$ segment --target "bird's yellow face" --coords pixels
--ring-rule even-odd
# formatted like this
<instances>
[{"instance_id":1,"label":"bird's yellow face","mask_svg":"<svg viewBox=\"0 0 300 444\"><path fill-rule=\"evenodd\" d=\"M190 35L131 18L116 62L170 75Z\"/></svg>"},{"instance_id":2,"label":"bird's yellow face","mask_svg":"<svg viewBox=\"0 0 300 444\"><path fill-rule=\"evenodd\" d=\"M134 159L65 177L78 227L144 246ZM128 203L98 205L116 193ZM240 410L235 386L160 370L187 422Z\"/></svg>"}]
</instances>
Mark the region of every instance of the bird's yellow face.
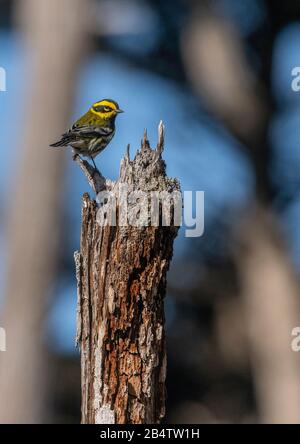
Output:
<instances>
[{"instance_id":1,"label":"bird's yellow face","mask_svg":"<svg viewBox=\"0 0 300 444\"><path fill-rule=\"evenodd\" d=\"M90 110L93 114L97 115L100 119L108 120L116 117L117 115L118 114L123 112L119 107L119 105L114 101L109 99L105 99L98 102L94 103Z\"/></svg>"}]
</instances>

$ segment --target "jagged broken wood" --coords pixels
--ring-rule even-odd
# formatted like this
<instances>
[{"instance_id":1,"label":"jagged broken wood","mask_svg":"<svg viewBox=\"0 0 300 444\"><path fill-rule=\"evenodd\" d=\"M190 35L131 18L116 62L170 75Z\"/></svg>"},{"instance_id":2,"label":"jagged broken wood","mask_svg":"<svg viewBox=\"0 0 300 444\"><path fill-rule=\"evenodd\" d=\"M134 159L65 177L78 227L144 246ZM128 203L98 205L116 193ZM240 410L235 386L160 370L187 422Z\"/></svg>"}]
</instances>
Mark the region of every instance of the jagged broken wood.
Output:
<instances>
[{"instance_id":1,"label":"jagged broken wood","mask_svg":"<svg viewBox=\"0 0 300 444\"><path fill-rule=\"evenodd\" d=\"M90 165L87 161L82 159L78 154L74 154L73 156L73 160L76 161L84 173L91 187L96 194L106 189L107 189L108 185L106 180L102 174Z\"/></svg>"},{"instance_id":2,"label":"jagged broken wood","mask_svg":"<svg viewBox=\"0 0 300 444\"><path fill-rule=\"evenodd\" d=\"M115 226L100 226L97 220L99 205L86 194L83 196L82 217L82 226L80 252L75 253L76 272L78 288L77 341L81 351L82 411L82 423L106 424L115 423L120 424L159 423L165 414L165 396L166 358L164 316L164 299L166 288L166 275L172 257L173 245L178 229L174 224L167 226L118 226L118 212ZM108 189L117 193L121 185L129 185L131 189L149 192L160 191L171 193L179 190L179 181L166 177L165 164L161 157L164 144L164 128L161 122L159 129L159 141L156 149L151 149L145 132L141 148L131 162L129 155L129 146L127 153L121 163L120 176L117 182L107 181L102 175L97 173L88 163L77 157L76 160L85 173L93 190L97 192Z\"/></svg>"}]
</instances>

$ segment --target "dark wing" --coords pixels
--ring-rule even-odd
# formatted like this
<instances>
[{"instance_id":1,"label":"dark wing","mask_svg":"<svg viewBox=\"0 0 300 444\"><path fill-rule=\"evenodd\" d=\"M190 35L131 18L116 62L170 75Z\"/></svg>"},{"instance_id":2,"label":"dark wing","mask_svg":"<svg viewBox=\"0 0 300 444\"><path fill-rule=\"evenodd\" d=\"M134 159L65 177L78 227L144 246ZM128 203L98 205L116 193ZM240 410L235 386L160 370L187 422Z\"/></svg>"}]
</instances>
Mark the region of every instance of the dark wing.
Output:
<instances>
[{"instance_id":1,"label":"dark wing","mask_svg":"<svg viewBox=\"0 0 300 444\"><path fill-rule=\"evenodd\" d=\"M59 141L50 145L50 146L55 147L67 146L68 145L83 138L92 138L106 136L106 137L112 134L114 130L108 127L92 126L87 125L81 126L74 125L68 132L64 133Z\"/></svg>"}]
</instances>

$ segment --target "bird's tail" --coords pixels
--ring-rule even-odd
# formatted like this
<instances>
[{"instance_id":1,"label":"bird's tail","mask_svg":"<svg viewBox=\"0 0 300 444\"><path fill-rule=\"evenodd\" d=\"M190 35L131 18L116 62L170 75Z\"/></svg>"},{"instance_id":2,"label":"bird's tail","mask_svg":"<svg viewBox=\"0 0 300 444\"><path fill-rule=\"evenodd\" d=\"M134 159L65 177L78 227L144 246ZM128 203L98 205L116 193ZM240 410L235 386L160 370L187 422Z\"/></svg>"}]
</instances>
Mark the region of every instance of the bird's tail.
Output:
<instances>
[{"instance_id":1,"label":"bird's tail","mask_svg":"<svg viewBox=\"0 0 300 444\"><path fill-rule=\"evenodd\" d=\"M49 145L52 147L60 147L67 146L75 139L71 136L73 135L65 134L67 135L63 135L63 137L58 141L52 144Z\"/></svg>"},{"instance_id":2,"label":"bird's tail","mask_svg":"<svg viewBox=\"0 0 300 444\"><path fill-rule=\"evenodd\" d=\"M65 142L62 140L59 141L55 143L49 145L52 147L61 147L65 145Z\"/></svg>"}]
</instances>

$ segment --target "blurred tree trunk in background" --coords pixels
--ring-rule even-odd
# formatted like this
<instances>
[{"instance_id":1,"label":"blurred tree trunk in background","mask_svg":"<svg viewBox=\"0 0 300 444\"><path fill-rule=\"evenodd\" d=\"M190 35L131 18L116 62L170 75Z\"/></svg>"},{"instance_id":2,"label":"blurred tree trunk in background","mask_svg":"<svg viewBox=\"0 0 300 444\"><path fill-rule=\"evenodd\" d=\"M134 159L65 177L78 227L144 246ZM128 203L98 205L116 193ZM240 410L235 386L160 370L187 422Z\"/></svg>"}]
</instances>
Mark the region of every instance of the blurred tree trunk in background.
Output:
<instances>
[{"instance_id":1,"label":"blurred tree trunk in background","mask_svg":"<svg viewBox=\"0 0 300 444\"><path fill-rule=\"evenodd\" d=\"M251 360L255 382L258 405L261 421L267 423L300 423L300 368L298 356L291 348L291 333L293 328L298 325L299 314L300 310L298 297L299 293L299 283L286 254L280 233L274 219L261 209L256 209L239 228L240 242L240 247L237 252L237 265L240 277L241 292L245 306L245 311Z\"/></svg>"},{"instance_id":2,"label":"blurred tree trunk in background","mask_svg":"<svg viewBox=\"0 0 300 444\"><path fill-rule=\"evenodd\" d=\"M7 352L1 356L0 377L0 422L16 423L41 422L44 414L44 399L48 364L43 342L45 328L44 315L48 303L49 287L54 280L60 230L59 209L62 194L64 161L63 153L48 147L64 129L72 106L75 87L75 79L85 39L84 22L86 3L82 0L22 0L17 2L16 15L29 45L31 72L30 85L22 85L28 92L25 103L19 103L16 112L24 114L24 126L20 132L19 138L20 150L18 154L19 164L13 179L13 190L10 197L10 212L8 216L8 236L9 258L7 274L7 287L4 311L1 322L7 333Z\"/></svg>"},{"instance_id":3,"label":"blurred tree trunk in background","mask_svg":"<svg viewBox=\"0 0 300 444\"><path fill-rule=\"evenodd\" d=\"M239 244L245 247L240 249L235 259L246 316L246 322L250 344L250 354L260 416L259 420L274 423L300 421L300 368L290 345L292 328L298 324L294 313L299 313L297 297L298 284L288 260L280 231L276 225L272 223L268 170L268 120L271 106L259 80L254 73L244 54L240 35L225 21L218 18L213 11L212 2L208 1L201 6L198 2L194 2L194 9L184 33L182 53L188 75L195 90L204 100L206 105L247 148L256 178L256 202L248 208L245 216L248 220L240 231Z\"/></svg>"}]
</instances>

